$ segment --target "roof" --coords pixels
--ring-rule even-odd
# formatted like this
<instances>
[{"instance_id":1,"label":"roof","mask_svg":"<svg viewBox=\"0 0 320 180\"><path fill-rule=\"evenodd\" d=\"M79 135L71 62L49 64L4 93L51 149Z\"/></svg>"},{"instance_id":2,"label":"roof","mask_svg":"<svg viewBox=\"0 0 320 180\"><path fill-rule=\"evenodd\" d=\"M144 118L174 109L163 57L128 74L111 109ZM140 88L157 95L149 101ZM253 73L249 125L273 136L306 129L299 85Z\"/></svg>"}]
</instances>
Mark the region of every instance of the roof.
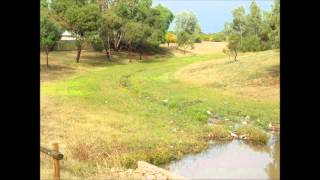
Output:
<instances>
[{"instance_id":1,"label":"roof","mask_svg":"<svg viewBox=\"0 0 320 180\"><path fill-rule=\"evenodd\" d=\"M62 36L71 36L72 34L70 32L66 31L64 32L63 32Z\"/></svg>"}]
</instances>

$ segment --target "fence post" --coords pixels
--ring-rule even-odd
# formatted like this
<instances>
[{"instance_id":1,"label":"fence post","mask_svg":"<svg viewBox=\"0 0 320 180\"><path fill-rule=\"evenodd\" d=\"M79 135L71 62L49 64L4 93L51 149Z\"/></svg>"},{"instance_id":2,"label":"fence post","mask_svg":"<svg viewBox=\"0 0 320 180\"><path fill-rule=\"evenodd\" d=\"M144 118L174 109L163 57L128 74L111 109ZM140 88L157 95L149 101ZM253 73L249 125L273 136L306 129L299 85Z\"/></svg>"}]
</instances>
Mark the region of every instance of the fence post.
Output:
<instances>
[{"instance_id":1,"label":"fence post","mask_svg":"<svg viewBox=\"0 0 320 180\"><path fill-rule=\"evenodd\" d=\"M56 180L60 180L60 167L59 160L58 160L54 158L53 157L53 162L54 170L53 179ZM53 143L52 146L52 150L58 152L59 152L59 148L58 143Z\"/></svg>"}]
</instances>

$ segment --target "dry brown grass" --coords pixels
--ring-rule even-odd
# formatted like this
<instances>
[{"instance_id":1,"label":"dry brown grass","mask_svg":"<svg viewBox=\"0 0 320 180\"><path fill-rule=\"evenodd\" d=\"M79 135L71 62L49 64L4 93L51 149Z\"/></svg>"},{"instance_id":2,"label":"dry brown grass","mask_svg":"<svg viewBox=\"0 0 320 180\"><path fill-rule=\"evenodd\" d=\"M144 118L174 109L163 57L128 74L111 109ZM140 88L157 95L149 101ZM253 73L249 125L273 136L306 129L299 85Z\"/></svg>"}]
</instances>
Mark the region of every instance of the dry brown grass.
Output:
<instances>
[{"instance_id":1,"label":"dry brown grass","mask_svg":"<svg viewBox=\"0 0 320 180\"><path fill-rule=\"evenodd\" d=\"M178 48L177 44L173 43L168 47L167 44L164 44L160 46L166 49L170 49L174 55L180 57L178 56L192 55L196 55L211 54L219 52L222 52L222 50L227 44L227 42L214 42L204 41L201 43L195 43L194 45L194 49L186 49L187 52L184 55L184 50L180 48Z\"/></svg>"},{"instance_id":2,"label":"dry brown grass","mask_svg":"<svg viewBox=\"0 0 320 180\"><path fill-rule=\"evenodd\" d=\"M221 89L226 93L249 97L257 99L261 99L275 101L279 101L279 90L280 66L279 53L275 51L264 51L266 52L250 53L245 53L240 56L238 62L229 61L228 58L197 63L186 66L177 71L175 77L180 80L191 83L205 85L211 88Z\"/></svg>"}]
</instances>

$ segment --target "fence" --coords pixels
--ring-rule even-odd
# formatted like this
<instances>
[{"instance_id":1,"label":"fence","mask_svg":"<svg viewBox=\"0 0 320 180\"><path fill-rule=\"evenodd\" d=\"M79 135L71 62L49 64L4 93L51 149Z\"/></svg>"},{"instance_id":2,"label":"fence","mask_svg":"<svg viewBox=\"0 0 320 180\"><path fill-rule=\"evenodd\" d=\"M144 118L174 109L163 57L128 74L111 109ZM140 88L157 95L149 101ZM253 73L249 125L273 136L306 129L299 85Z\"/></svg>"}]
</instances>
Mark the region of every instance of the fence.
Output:
<instances>
[{"instance_id":1,"label":"fence","mask_svg":"<svg viewBox=\"0 0 320 180\"><path fill-rule=\"evenodd\" d=\"M63 159L63 154L62 154L59 152L59 148L58 143L54 143L52 144L52 148L51 150L47 148L40 146L40 151L45 154L52 157L53 159L53 179L56 180L60 180L60 166L59 161Z\"/></svg>"}]
</instances>

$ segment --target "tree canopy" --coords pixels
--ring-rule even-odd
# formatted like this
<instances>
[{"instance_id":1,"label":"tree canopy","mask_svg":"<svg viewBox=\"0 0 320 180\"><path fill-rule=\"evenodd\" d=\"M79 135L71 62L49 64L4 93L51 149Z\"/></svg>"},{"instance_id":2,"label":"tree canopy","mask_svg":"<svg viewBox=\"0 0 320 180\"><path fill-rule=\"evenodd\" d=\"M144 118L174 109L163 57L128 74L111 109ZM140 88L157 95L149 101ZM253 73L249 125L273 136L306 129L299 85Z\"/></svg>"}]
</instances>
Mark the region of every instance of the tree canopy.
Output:
<instances>
[{"instance_id":1,"label":"tree canopy","mask_svg":"<svg viewBox=\"0 0 320 180\"><path fill-rule=\"evenodd\" d=\"M236 34L240 36L238 49L242 51L258 51L265 50L273 48L279 48L280 36L280 0L275 0L274 5L269 13L268 11L262 12L255 0L253 0L250 6L248 15L245 11L243 7L236 8L232 13L233 19L231 23L226 23L224 28L224 32L226 36L234 35Z\"/></svg>"}]
</instances>

